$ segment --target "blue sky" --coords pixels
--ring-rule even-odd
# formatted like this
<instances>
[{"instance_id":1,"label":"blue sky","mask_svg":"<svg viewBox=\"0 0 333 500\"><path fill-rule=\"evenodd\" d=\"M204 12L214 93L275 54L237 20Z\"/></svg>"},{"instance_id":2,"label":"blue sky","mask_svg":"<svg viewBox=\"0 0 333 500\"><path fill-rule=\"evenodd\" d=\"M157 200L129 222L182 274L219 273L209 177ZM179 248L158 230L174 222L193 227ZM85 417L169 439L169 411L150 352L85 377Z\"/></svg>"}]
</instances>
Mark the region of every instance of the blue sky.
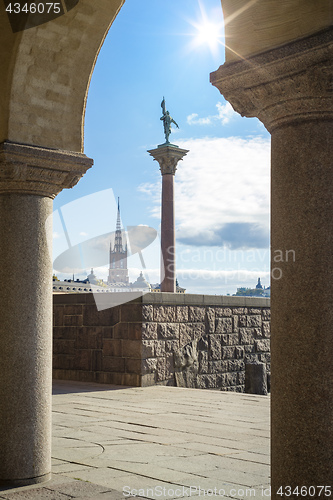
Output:
<instances>
[{"instance_id":1,"label":"blue sky","mask_svg":"<svg viewBox=\"0 0 333 500\"><path fill-rule=\"evenodd\" d=\"M85 121L85 154L94 159L95 165L72 190L64 190L54 201L54 258L67 248L68 243L63 233L58 212L59 207L65 219L72 245L115 229L116 197L120 197L122 222L124 226L146 225L159 230L161 181L158 165L146 151L164 142L163 125L161 121L161 99L165 96L167 108L180 127L171 133L170 141L191 151L179 165L175 178L177 258L177 274L179 283L192 293L233 294L239 286L254 286L260 276L264 285L269 286L269 165L270 145L269 134L258 120L239 117L209 81L209 74L224 63L223 19L220 0L145 0L145 8L135 0L127 0L111 27L98 58L89 89ZM150 282L159 281L159 250L157 240L143 252ZM135 280L142 267L137 255L129 259L130 279ZM99 277L106 279L107 265L94 270ZM77 276L85 276L88 269L76 270Z\"/></svg>"}]
</instances>

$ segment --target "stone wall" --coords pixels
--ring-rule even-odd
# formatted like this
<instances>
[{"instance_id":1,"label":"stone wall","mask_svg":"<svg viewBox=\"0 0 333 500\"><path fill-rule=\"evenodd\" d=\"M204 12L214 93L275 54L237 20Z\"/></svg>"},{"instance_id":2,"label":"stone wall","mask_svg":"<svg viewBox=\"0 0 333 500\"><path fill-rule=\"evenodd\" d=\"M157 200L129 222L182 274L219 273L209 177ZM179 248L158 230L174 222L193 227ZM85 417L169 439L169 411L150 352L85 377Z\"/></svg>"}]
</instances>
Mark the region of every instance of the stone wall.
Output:
<instances>
[{"instance_id":1,"label":"stone wall","mask_svg":"<svg viewBox=\"0 0 333 500\"><path fill-rule=\"evenodd\" d=\"M142 386L161 384L203 388L221 388L225 390L244 391L245 361L256 361L265 362L270 373L270 308L269 299L256 298L168 294L148 294L129 303L98 311L92 294L82 294L54 295L54 351L53 372L55 378L125 385Z\"/></svg>"}]
</instances>

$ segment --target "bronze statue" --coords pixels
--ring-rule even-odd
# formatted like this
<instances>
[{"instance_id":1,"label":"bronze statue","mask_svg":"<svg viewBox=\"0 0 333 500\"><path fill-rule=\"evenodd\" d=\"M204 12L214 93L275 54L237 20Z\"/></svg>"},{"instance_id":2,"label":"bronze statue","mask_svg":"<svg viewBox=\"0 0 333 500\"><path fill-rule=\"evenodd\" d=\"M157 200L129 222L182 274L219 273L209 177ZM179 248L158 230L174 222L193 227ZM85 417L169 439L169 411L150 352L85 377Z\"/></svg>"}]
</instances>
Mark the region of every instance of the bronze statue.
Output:
<instances>
[{"instance_id":1,"label":"bronze statue","mask_svg":"<svg viewBox=\"0 0 333 500\"><path fill-rule=\"evenodd\" d=\"M174 119L170 116L169 111L166 111L165 104L165 100L163 96L163 100L161 104L163 115L159 120L163 120L165 138L166 140L166 144L169 144L169 137L171 133L171 124L173 123L178 129L179 127L177 123L176 123Z\"/></svg>"}]
</instances>

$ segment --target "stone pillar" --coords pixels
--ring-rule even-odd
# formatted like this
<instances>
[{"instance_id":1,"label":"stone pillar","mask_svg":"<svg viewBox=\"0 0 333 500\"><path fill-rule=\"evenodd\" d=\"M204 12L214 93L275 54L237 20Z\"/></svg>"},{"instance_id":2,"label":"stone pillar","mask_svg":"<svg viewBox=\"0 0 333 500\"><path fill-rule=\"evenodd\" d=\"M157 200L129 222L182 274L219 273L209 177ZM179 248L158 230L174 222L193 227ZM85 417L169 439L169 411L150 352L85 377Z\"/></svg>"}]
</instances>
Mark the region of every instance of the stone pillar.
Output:
<instances>
[{"instance_id":1,"label":"stone pillar","mask_svg":"<svg viewBox=\"0 0 333 500\"><path fill-rule=\"evenodd\" d=\"M332 335L333 313L332 303L333 291L332 233L333 139L332 70L332 29L252 57L248 60L226 64L211 75L211 81L242 116L258 116L272 135L272 213L271 217L272 225L271 358L272 376L272 499L282 498L276 493L279 487L284 493L287 485L293 488L332 484L333 414L333 348ZM318 489L305 492L304 498L319 497Z\"/></svg>"},{"instance_id":2,"label":"stone pillar","mask_svg":"<svg viewBox=\"0 0 333 500\"><path fill-rule=\"evenodd\" d=\"M161 216L161 292L176 292L175 249L175 227L174 204L174 177L178 163L188 152L188 150L181 149L177 146L167 143L153 150L148 151L153 158L159 163L162 176L162 193Z\"/></svg>"},{"instance_id":3,"label":"stone pillar","mask_svg":"<svg viewBox=\"0 0 333 500\"><path fill-rule=\"evenodd\" d=\"M41 482L50 478L51 464L51 393L52 371L52 231L52 199L64 188L72 187L92 164L92 160L83 155L5 142L0 145L0 261L1 265L0 334L0 485L25 485Z\"/></svg>"}]
</instances>

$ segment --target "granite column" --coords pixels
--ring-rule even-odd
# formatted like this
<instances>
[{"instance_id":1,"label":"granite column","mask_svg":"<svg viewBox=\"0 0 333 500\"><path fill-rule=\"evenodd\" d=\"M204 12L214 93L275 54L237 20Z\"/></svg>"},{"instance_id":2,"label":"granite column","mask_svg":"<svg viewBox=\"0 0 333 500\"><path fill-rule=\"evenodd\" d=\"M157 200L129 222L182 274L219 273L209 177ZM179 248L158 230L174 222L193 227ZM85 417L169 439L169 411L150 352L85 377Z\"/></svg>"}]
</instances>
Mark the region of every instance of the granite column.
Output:
<instances>
[{"instance_id":1,"label":"granite column","mask_svg":"<svg viewBox=\"0 0 333 500\"><path fill-rule=\"evenodd\" d=\"M176 274L175 251L175 224L174 201L174 177L178 163L189 151L181 149L177 146L166 143L153 150L148 151L153 158L159 163L162 176L162 195L161 218L161 292L176 292Z\"/></svg>"},{"instance_id":2,"label":"granite column","mask_svg":"<svg viewBox=\"0 0 333 500\"><path fill-rule=\"evenodd\" d=\"M7 142L0 144L0 260L1 264L0 337L0 445L1 452L0 469L0 484L17 486L37 483L50 479L51 463L51 409L52 353L52 199L64 188L72 187L92 164L92 160L80 154L63 152Z\"/></svg>"},{"instance_id":3,"label":"granite column","mask_svg":"<svg viewBox=\"0 0 333 500\"><path fill-rule=\"evenodd\" d=\"M272 320L271 324L272 450L272 500L288 494L290 486L292 492L303 487L302 498L319 497L318 485L330 486L333 481L332 455L333 443L333 354L332 331L333 317L332 298L333 275L332 231L333 140L332 63L333 31L328 30L252 57L247 60L225 64L211 75L211 81L242 116L258 117L272 135L271 167L272 171L271 260L271 302Z\"/></svg>"}]
</instances>

